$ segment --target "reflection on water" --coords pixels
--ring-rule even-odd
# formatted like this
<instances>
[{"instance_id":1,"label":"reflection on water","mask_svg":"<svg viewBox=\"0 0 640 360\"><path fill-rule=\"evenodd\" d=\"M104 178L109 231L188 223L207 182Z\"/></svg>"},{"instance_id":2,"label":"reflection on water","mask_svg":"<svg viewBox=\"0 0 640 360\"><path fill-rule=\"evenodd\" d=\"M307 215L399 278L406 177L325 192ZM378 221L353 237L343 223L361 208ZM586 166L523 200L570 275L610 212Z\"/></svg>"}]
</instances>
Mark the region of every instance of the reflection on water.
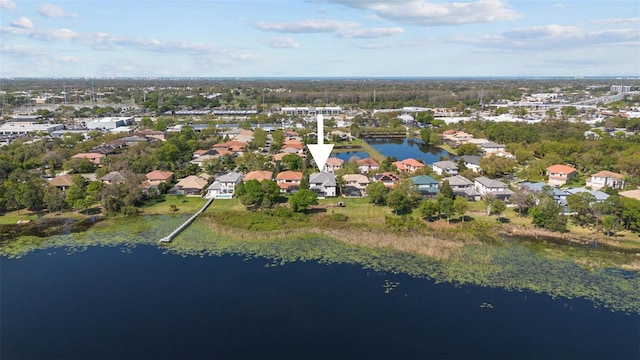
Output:
<instances>
[{"instance_id":1,"label":"reflection on water","mask_svg":"<svg viewBox=\"0 0 640 360\"><path fill-rule=\"evenodd\" d=\"M493 288L450 284L346 264L319 264L314 261L297 261L274 267L269 259L232 256L179 256L161 251L155 246L139 246L128 251L107 247L92 247L71 257L56 251L37 251L21 259L4 261L0 264L3 276L0 313L3 327L0 337L4 358L397 358L557 358L636 358L640 353L638 338L640 316L593 308L592 303L582 299L553 299L545 295L528 292L511 292Z\"/></svg>"},{"instance_id":2,"label":"reflection on water","mask_svg":"<svg viewBox=\"0 0 640 360\"><path fill-rule=\"evenodd\" d=\"M421 160L426 164L430 164L439 161L443 158L455 160L455 156L440 148L428 144L419 139L413 138L366 138L367 143L382 154L388 157L392 156L399 160L409 158L413 158L417 160Z\"/></svg>"}]
</instances>

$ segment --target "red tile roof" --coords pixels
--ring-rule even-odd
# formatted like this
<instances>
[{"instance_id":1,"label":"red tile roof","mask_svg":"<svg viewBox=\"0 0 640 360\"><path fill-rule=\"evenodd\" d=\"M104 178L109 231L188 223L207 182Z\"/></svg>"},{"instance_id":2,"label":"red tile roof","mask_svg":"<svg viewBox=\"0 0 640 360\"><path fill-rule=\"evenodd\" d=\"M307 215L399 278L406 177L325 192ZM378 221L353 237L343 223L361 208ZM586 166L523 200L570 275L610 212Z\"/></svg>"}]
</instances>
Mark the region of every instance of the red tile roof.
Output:
<instances>
[{"instance_id":1,"label":"red tile roof","mask_svg":"<svg viewBox=\"0 0 640 360\"><path fill-rule=\"evenodd\" d=\"M146 178L149 180L154 180L165 181L173 176L174 173L169 171L162 171L156 170L146 174Z\"/></svg>"},{"instance_id":2,"label":"red tile roof","mask_svg":"<svg viewBox=\"0 0 640 360\"><path fill-rule=\"evenodd\" d=\"M277 180L296 180L301 181L303 176L302 172L290 171L284 171L279 173L278 173L276 177Z\"/></svg>"},{"instance_id":3,"label":"red tile roof","mask_svg":"<svg viewBox=\"0 0 640 360\"><path fill-rule=\"evenodd\" d=\"M270 180L274 174L270 171L252 171L247 173L244 177L244 181L255 180L253 179L260 181L266 180Z\"/></svg>"},{"instance_id":4,"label":"red tile roof","mask_svg":"<svg viewBox=\"0 0 640 360\"><path fill-rule=\"evenodd\" d=\"M558 173L569 174L573 172L577 172L578 171L574 168L566 165L562 165L556 164L558 165L553 165L548 167L547 170L549 173Z\"/></svg>"}]
</instances>

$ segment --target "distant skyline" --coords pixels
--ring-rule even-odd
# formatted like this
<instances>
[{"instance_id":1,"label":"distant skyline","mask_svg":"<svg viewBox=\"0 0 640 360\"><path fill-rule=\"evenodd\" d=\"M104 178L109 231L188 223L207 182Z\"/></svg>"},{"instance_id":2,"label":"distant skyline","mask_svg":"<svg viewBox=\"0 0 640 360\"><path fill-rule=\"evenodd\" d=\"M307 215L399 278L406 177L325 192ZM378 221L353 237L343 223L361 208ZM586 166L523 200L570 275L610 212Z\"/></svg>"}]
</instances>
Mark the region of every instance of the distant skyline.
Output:
<instances>
[{"instance_id":1,"label":"distant skyline","mask_svg":"<svg viewBox=\"0 0 640 360\"><path fill-rule=\"evenodd\" d=\"M640 6L637 0L589 1L499 0L455 1L389 0L337 0L261 1L239 0L153 1L149 0L33 1L0 0L0 77L326 77L555 77L640 76Z\"/></svg>"}]
</instances>

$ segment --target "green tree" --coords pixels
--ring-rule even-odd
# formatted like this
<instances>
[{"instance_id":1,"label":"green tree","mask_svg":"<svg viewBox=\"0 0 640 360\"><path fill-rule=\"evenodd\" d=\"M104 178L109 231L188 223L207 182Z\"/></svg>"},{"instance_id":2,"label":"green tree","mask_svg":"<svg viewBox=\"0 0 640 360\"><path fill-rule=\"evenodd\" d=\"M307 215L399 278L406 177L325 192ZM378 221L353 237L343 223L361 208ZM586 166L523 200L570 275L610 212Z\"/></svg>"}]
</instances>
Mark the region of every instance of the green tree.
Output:
<instances>
[{"instance_id":1,"label":"green tree","mask_svg":"<svg viewBox=\"0 0 640 360\"><path fill-rule=\"evenodd\" d=\"M258 180L253 179L245 182L243 194L239 198L241 203L248 209L255 210L261 206L265 195L264 190L262 186Z\"/></svg>"},{"instance_id":2,"label":"green tree","mask_svg":"<svg viewBox=\"0 0 640 360\"><path fill-rule=\"evenodd\" d=\"M530 210L530 215L531 215L533 224L538 227L557 232L566 232L566 227L567 219L561 212L563 208L551 198L547 196L543 196L540 200L539 203Z\"/></svg>"},{"instance_id":3,"label":"green tree","mask_svg":"<svg viewBox=\"0 0 640 360\"><path fill-rule=\"evenodd\" d=\"M312 205L316 205L318 202L316 193L308 189L301 189L296 194L289 196L289 201L291 208L294 212L301 212L305 211L308 207Z\"/></svg>"},{"instance_id":4,"label":"green tree","mask_svg":"<svg viewBox=\"0 0 640 360\"><path fill-rule=\"evenodd\" d=\"M477 145L468 143L460 145L455 149L458 156L471 155L478 155L479 153L479 148Z\"/></svg>"},{"instance_id":5,"label":"green tree","mask_svg":"<svg viewBox=\"0 0 640 360\"><path fill-rule=\"evenodd\" d=\"M387 197L386 202L387 206L391 207L393 211L396 215L401 214L410 213L412 208L410 201L405 193L401 189L393 188L389 193Z\"/></svg>"},{"instance_id":6,"label":"green tree","mask_svg":"<svg viewBox=\"0 0 640 360\"><path fill-rule=\"evenodd\" d=\"M262 148L266 146L267 138L267 132L260 128L256 128L253 135L254 137L251 143L251 147L254 149L258 149Z\"/></svg>"},{"instance_id":7,"label":"green tree","mask_svg":"<svg viewBox=\"0 0 640 360\"><path fill-rule=\"evenodd\" d=\"M56 212L62 210L65 206L65 193L59 189L52 186L48 186L45 190L43 199L49 212Z\"/></svg>"},{"instance_id":8,"label":"green tree","mask_svg":"<svg viewBox=\"0 0 640 360\"><path fill-rule=\"evenodd\" d=\"M368 195L369 202L375 205L385 205L386 203L387 194L389 193L389 189L381 182L376 181L369 184L366 188L366 192Z\"/></svg>"},{"instance_id":9,"label":"green tree","mask_svg":"<svg viewBox=\"0 0 640 360\"><path fill-rule=\"evenodd\" d=\"M278 129L273 132L272 137L271 152L276 152L280 150L283 146L284 145L285 137L284 132L280 129Z\"/></svg>"},{"instance_id":10,"label":"green tree","mask_svg":"<svg viewBox=\"0 0 640 360\"><path fill-rule=\"evenodd\" d=\"M447 222L449 222L451 217L455 212L454 204L454 200L445 196L439 194L437 197L438 206L440 214L441 214L447 217Z\"/></svg>"},{"instance_id":11,"label":"green tree","mask_svg":"<svg viewBox=\"0 0 640 360\"><path fill-rule=\"evenodd\" d=\"M464 218L467 211L469 207L469 204L467 200L463 197L460 196L455 198L453 202L453 206L454 212L460 216L460 218L464 223Z\"/></svg>"},{"instance_id":12,"label":"green tree","mask_svg":"<svg viewBox=\"0 0 640 360\"><path fill-rule=\"evenodd\" d=\"M275 181L271 180L263 180L261 184L264 192L264 195L262 203L262 207L269 208L274 206L278 203L282 197L279 187Z\"/></svg>"},{"instance_id":13,"label":"green tree","mask_svg":"<svg viewBox=\"0 0 640 360\"><path fill-rule=\"evenodd\" d=\"M506 205L504 201L499 199L496 199L491 202L490 213L495 214L498 218L506 209Z\"/></svg>"},{"instance_id":14,"label":"green tree","mask_svg":"<svg viewBox=\"0 0 640 360\"><path fill-rule=\"evenodd\" d=\"M497 156L486 156L481 158L480 162L480 166L488 177L493 178L511 174L514 170L516 164L514 160L503 157Z\"/></svg>"},{"instance_id":15,"label":"green tree","mask_svg":"<svg viewBox=\"0 0 640 360\"><path fill-rule=\"evenodd\" d=\"M424 128L420 130L420 137L423 142L428 143L430 142L431 136L431 130L428 128Z\"/></svg>"},{"instance_id":16,"label":"green tree","mask_svg":"<svg viewBox=\"0 0 640 360\"><path fill-rule=\"evenodd\" d=\"M418 208L420 215L428 221L432 221L436 217L439 212L439 207L438 203L434 200L430 199L424 199L420 204L419 208Z\"/></svg>"},{"instance_id":17,"label":"green tree","mask_svg":"<svg viewBox=\"0 0 640 360\"><path fill-rule=\"evenodd\" d=\"M295 171L296 170L302 169L303 162L299 155L293 154L287 154L282 157L282 164L289 170Z\"/></svg>"},{"instance_id":18,"label":"green tree","mask_svg":"<svg viewBox=\"0 0 640 360\"><path fill-rule=\"evenodd\" d=\"M439 186L439 194L440 194L444 197L451 199L455 199L455 194L453 190L448 181L449 180L444 180Z\"/></svg>"},{"instance_id":19,"label":"green tree","mask_svg":"<svg viewBox=\"0 0 640 360\"><path fill-rule=\"evenodd\" d=\"M596 203L596 200L595 196L587 192L583 192L567 196L567 207L573 214L571 216L573 221L578 225L585 227L596 223L596 216L592 205Z\"/></svg>"}]
</instances>

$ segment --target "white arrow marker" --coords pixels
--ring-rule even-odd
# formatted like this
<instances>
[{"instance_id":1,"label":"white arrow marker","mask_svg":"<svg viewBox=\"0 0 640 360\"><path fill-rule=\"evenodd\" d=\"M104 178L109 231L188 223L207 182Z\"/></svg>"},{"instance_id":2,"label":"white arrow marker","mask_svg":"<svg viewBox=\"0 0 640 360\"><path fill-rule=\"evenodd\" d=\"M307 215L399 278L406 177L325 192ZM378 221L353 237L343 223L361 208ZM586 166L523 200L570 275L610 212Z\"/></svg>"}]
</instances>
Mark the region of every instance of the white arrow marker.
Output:
<instances>
[{"instance_id":1,"label":"white arrow marker","mask_svg":"<svg viewBox=\"0 0 640 360\"><path fill-rule=\"evenodd\" d=\"M334 146L333 144L324 145L324 132L323 115L318 113L317 118L317 144L311 144L307 145L315 162L319 169L319 171L322 171L329 156Z\"/></svg>"}]
</instances>

